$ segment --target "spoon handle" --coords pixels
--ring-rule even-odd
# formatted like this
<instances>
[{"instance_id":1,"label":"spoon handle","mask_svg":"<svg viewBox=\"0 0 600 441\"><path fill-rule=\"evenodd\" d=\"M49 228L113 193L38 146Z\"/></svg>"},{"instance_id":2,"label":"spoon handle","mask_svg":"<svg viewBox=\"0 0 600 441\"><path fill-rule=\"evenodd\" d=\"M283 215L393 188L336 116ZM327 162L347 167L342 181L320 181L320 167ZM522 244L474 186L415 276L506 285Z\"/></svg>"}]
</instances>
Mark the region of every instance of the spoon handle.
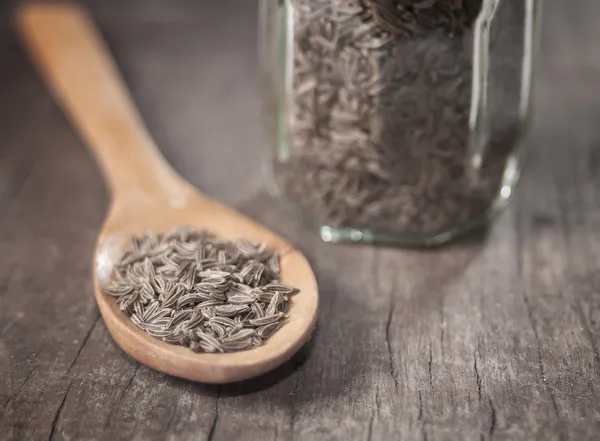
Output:
<instances>
[{"instance_id":1,"label":"spoon handle","mask_svg":"<svg viewBox=\"0 0 600 441\"><path fill-rule=\"evenodd\" d=\"M71 4L28 4L19 9L16 16L16 25L22 39L42 77L95 157L101 168L115 201L131 203L167 199L181 189L183 181L166 162L156 147L143 123L110 55L98 32L85 9Z\"/></svg>"}]
</instances>

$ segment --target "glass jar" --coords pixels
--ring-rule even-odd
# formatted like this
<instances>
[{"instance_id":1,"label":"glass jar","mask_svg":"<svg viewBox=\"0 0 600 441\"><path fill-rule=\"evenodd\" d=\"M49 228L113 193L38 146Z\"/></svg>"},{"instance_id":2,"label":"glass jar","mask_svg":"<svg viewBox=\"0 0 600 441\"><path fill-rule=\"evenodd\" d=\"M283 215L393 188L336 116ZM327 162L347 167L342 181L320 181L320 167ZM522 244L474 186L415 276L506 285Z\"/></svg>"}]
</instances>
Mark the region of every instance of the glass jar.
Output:
<instances>
[{"instance_id":1,"label":"glass jar","mask_svg":"<svg viewBox=\"0 0 600 441\"><path fill-rule=\"evenodd\" d=\"M265 128L270 149L267 171L268 186L294 208L296 213L318 229L324 241L381 241L409 245L436 245L485 222L507 202L518 179L522 142L529 121L534 41L540 0L262 0L260 54Z\"/></svg>"}]
</instances>

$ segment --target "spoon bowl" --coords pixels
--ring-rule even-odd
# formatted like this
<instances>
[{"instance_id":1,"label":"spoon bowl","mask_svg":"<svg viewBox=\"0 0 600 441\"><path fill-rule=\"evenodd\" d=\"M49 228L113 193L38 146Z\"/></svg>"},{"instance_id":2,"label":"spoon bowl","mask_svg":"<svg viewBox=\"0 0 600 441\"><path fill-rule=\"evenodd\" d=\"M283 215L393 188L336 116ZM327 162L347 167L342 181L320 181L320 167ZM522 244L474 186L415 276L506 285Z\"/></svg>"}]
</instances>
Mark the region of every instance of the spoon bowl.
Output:
<instances>
[{"instance_id":1,"label":"spoon bowl","mask_svg":"<svg viewBox=\"0 0 600 441\"><path fill-rule=\"evenodd\" d=\"M318 288L312 269L304 256L284 239L245 216L203 195L176 173L166 162L154 144L143 124L104 44L85 10L75 5L30 4L22 7L17 13L16 24L25 45L46 83L98 162L111 192L112 199L110 209L97 242L94 263L94 289L97 303L106 325L114 339L124 351L142 363L156 370L187 379L209 383L228 383L247 379L266 373L286 361L307 342L315 326L318 308ZM150 230L162 234L181 224L207 230L219 237L229 240L244 238L257 243L264 243L280 256L281 281L300 289L288 302L288 317L282 328L258 347L244 351L220 354L198 354L184 347L170 344L154 338L138 328L119 309L114 298L103 293L111 279L114 267L122 255L132 235L140 235Z\"/></svg>"}]
</instances>

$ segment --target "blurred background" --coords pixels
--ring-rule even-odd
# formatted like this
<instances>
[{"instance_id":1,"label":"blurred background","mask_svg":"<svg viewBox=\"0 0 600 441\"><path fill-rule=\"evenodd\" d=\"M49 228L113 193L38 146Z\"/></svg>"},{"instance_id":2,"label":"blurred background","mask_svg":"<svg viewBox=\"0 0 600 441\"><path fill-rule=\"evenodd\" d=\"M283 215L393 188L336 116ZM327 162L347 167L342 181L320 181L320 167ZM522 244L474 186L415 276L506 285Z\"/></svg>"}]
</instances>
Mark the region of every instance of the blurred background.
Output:
<instances>
[{"instance_id":1,"label":"blurred background","mask_svg":"<svg viewBox=\"0 0 600 441\"><path fill-rule=\"evenodd\" d=\"M259 114L259 94L257 76L257 32L258 0L82 0L92 12L110 46L141 113L157 143L177 170L207 193L233 205L238 205L261 186L261 168ZM571 149L567 136L584 136L570 131L568 120L579 120L579 126L594 130L594 125L582 126L582 119L594 120L600 107L600 51L595 43L600 40L600 27L596 26L600 11L600 2L593 0L562 1L546 0L544 4L541 50L536 77L536 95L535 104L536 124L542 117L546 127L557 131L545 149ZM64 117L53 110L55 104L40 90L42 86L19 48L10 25L11 10L20 2L3 0L0 7L0 148L3 155L23 155L22 161L10 161L18 170L31 166L31 153L44 151L44 144L51 135L43 124L53 124ZM248 184L235 192L226 191L228 162L236 160L246 165L236 171L243 174L239 179ZM6 188L11 172L4 157L0 180L0 194L16 190ZM98 174L89 161L86 173ZM88 154L78 148L70 153L78 156ZM40 116L49 112L53 115L50 119Z\"/></svg>"},{"instance_id":2,"label":"blurred background","mask_svg":"<svg viewBox=\"0 0 600 441\"><path fill-rule=\"evenodd\" d=\"M142 116L159 146L176 169L204 191L231 204L237 205L261 186L261 158L259 154L259 97L257 73L257 30L258 2L248 0L108 1L101 0L81 2L90 9L108 44ZM70 163L85 167L71 172L92 175L88 181L94 181L101 185L98 172L91 161L79 162L89 154L81 148L73 148L73 143L80 143L70 129L63 131L67 123L44 88L21 49L11 27L11 12L18 2L2 1L0 8L0 143L1 147L0 194L17 192L16 188L6 189L13 173L22 173L22 169L32 167L32 160L38 155L55 156L59 170L66 171ZM228 163L233 161L245 164L235 171L246 185L233 192L224 189L228 184ZM68 140L52 139L56 136L69 136ZM51 141L53 152L46 151ZM63 130L53 129L57 123ZM14 182L11 187L22 185Z\"/></svg>"},{"instance_id":3,"label":"blurred background","mask_svg":"<svg viewBox=\"0 0 600 441\"><path fill-rule=\"evenodd\" d=\"M257 78L257 28L258 2L254 0L81 0L91 10L110 46L134 98L153 136L175 168L205 192L237 206L261 185L260 168L259 92ZM593 120L600 105L600 51L595 43L600 40L600 27L596 26L600 11L600 2L593 0L562 1L546 0L544 4L541 50L537 72L535 108L536 124L542 117L547 128L553 127L563 138L552 137L552 144L543 147L552 150L570 148L566 138L570 120ZM43 151L50 134L44 124L53 124L64 117L53 110L55 104L40 90L42 86L19 48L10 25L11 11L18 2L3 0L0 7L0 147L2 154L27 156L35 151ZM247 185L235 192L226 191L228 161L242 161L246 166L238 170ZM5 158L0 180L0 194L6 191L6 179L15 170L7 170ZM87 155L83 150L72 150L73 155ZM49 112L53 114L51 120L40 116ZM90 162L87 172L97 174ZM19 147L14 145L14 138L19 139ZM583 135L569 132L569 136Z\"/></svg>"}]
</instances>

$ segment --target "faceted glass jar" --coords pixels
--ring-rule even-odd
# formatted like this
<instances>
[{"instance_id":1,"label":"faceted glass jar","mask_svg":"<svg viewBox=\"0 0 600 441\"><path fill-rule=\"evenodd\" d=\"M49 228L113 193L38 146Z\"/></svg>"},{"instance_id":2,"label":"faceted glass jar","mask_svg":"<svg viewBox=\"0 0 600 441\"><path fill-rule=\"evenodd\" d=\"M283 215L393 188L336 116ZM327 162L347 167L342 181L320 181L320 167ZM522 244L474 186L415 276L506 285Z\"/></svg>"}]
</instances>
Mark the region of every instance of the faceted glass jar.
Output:
<instances>
[{"instance_id":1,"label":"faceted glass jar","mask_svg":"<svg viewBox=\"0 0 600 441\"><path fill-rule=\"evenodd\" d=\"M489 220L508 200L518 179L523 140L530 115L532 69L539 0L261 0L260 48L264 127L269 147L267 170L268 186L312 226L318 227L324 241L381 241L409 245L436 245Z\"/></svg>"}]
</instances>

